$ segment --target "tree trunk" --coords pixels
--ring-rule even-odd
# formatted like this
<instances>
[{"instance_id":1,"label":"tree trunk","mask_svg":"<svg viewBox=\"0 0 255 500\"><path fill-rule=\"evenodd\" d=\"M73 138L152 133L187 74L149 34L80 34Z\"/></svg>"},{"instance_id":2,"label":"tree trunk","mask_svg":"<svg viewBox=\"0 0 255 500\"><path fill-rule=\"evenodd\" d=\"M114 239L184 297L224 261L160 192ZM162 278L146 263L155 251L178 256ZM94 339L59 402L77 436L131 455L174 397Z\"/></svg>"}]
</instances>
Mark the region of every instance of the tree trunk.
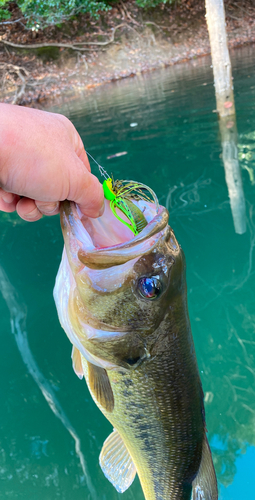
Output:
<instances>
[{"instance_id":1,"label":"tree trunk","mask_svg":"<svg viewBox=\"0 0 255 500\"><path fill-rule=\"evenodd\" d=\"M236 233L241 234L245 233L246 229L245 199L242 184L241 173L238 158L238 136L237 131L232 76L231 63L227 43L227 37L226 33L224 4L223 0L205 0L206 8L206 16L211 48L211 53L213 68L216 99L221 137L222 149L222 156L225 172L225 177L228 189L233 220Z\"/></svg>"},{"instance_id":2,"label":"tree trunk","mask_svg":"<svg viewBox=\"0 0 255 500\"><path fill-rule=\"evenodd\" d=\"M220 117L224 117L234 114L235 110L233 89L231 65L227 42L224 4L223 0L205 0L206 10L206 17L209 34L211 50L216 98L218 112Z\"/></svg>"}]
</instances>

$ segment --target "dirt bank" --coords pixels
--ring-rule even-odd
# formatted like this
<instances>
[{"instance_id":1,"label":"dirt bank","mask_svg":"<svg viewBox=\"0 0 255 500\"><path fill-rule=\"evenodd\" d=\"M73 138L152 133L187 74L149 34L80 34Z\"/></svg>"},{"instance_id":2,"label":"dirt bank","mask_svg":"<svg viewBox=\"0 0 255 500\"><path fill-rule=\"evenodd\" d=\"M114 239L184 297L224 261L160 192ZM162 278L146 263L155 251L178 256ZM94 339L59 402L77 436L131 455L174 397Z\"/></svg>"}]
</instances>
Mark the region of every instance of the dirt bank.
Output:
<instances>
[{"instance_id":1,"label":"dirt bank","mask_svg":"<svg viewBox=\"0 0 255 500\"><path fill-rule=\"evenodd\" d=\"M178 6L172 7L164 5L160 8L145 11L138 8L134 1L120 3L108 13L102 15L98 21L91 21L88 16L82 16L78 19L65 24L60 28L50 27L43 31L33 32L26 29L20 18L20 13L14 11L10 24L0 24L0 58L1 100L31 106L44 106L47 102L56 100L60 96L77 95L80 91L89 90L104 83L164 67L211 53L205 19L204 0L190 0ZM248 0L234 4L225 1L228 38L230 48L255 41L255 7Z\"/></svg>"}]
</instances>

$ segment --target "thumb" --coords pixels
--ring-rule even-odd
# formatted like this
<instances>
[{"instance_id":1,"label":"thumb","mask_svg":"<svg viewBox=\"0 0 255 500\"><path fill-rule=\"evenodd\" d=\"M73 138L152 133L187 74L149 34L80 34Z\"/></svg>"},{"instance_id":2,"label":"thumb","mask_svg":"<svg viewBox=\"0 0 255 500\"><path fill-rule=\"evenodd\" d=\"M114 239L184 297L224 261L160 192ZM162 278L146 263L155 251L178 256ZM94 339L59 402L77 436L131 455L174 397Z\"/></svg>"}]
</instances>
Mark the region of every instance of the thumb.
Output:
<instances>
[{"instance_id":1,"label":"thumb","mask_svg":"<svg viewBox=\"0 0 255 500\"><path fill-rule=\"evenodd\" d=\"M102 186L97 177L90 173L82 161L76 156L76 168L70 172L70 187L67 199L76 203L77 203L82 213L89 217L95 218L101 216L104 211L104 195Z\"/></svg>"}]
</instances>

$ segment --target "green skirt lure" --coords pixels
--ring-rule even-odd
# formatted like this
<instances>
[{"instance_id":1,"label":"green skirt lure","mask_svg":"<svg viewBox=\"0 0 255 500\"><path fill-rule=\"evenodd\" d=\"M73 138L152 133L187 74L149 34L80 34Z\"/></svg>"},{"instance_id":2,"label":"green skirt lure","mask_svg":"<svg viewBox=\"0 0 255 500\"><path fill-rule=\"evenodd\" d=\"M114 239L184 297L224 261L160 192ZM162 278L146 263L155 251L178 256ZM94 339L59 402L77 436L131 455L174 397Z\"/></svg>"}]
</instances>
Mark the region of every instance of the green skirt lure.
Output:
<instances>
[{"instance_id":1,"label":"green skirt lure","mask_svg":"<svg viewBox=\"0 0 255 500\"><path fill-rule=\"evenodd\" d=\"M144 228L148 224L143 213L140 209L132 200L140 200L142 199L156 204L156 208L158 212L158 200L155 193L150 188L143 184L132 181L115 181L110 177L103 181L103 187L105 198L110 201L110 207L115 217L125 225L137 236ZM116 210L117 208L125 215L129 222L126 221L117 214Z\"/></svg>"},{"instance_id":2,"label":"green skirt lure","mask_svg":"<svg viewBox=\"0 0 255 500\"><path fill-rule=\"evenodd\" d=\"M121 181L117 180L115 181L108 175L106 171L95 159L88 151L86 151L87 155L98 165L100 173L105 179L103 185L104 195L106 199L110 201L110 207L115 217L125 225L137 236L146 226L148 224L143 213L137 205L132 200L143 200L156 204L156 210L158 213L159 205L157 197L153 190L144 184L128 180ZM128 222L122 218L117 214L116 209L118 209L125 215L128 220Z\"/></svg>"}]
</instances>

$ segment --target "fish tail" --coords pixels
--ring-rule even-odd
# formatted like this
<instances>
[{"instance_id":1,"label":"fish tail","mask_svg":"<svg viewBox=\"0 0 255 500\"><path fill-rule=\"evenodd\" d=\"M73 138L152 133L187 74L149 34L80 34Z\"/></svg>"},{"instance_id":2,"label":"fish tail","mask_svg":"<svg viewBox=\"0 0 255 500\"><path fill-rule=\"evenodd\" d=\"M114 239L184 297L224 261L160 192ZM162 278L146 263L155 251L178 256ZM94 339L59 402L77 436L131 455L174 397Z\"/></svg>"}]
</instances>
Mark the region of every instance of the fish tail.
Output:
<instances>
[{"instance_id":1,"label":"fish tail","mask_svg":"<svg viewBox=\"0 0 255 500\"><path fill-rule=\"evenodd\" d=\"M202 456L200 465L197 476L195 478L192 483L192 500L218 500L218 494L217 481L213 463L211 453L206 435L204 435L203 445L202 450Z\"/></svg>"}]
</instances>

